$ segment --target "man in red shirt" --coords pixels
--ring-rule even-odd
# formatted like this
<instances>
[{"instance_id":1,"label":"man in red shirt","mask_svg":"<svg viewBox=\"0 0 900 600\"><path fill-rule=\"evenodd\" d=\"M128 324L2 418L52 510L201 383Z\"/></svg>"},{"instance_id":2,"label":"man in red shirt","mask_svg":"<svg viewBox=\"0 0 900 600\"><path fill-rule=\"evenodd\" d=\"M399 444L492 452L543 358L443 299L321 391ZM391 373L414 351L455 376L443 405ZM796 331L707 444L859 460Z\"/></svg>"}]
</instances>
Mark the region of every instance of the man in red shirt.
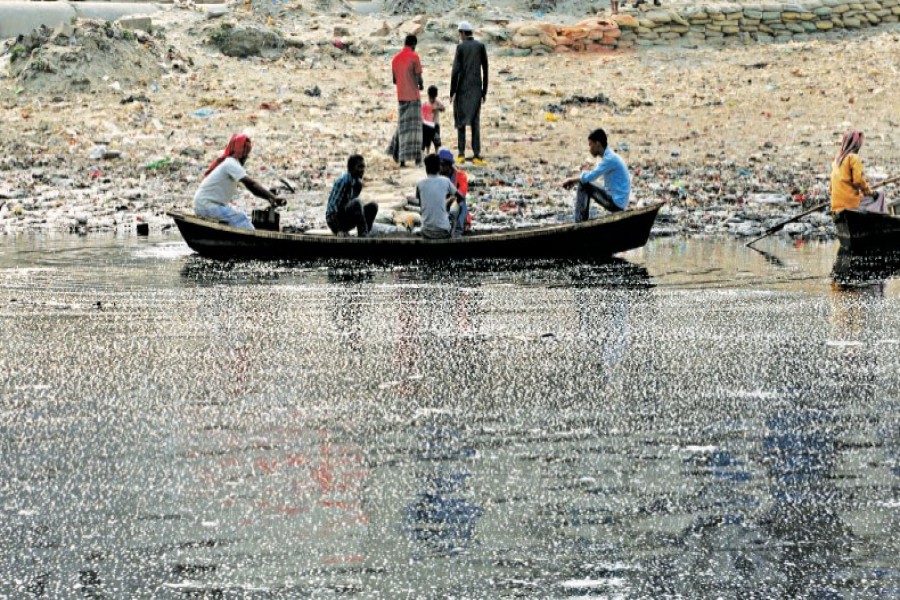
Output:
<instances>
[{"instance_id":1,"label":"man in red shirt","mask_svg":"<svg viewBox=\"0 0 900 600\"><path fill-rule=\"evenodd\" d=\"M452 223L452 235L455 237L462 235L464 231L471 231L472 221L471 214L467 208L468 184L468 178L466 173L460 169L456 167L453 154L449 149L442 149L437 153L440 160L440 174L448 178L464 198L458 202L459 208L459 213L456 219L456 222Z\"/></svg>"},{"instance_id":2,"label":"man in red shirt","mask_svg":"<svg viewBox=\"0 0 900 600\"><path fill-rule=\"evenodd\" d=\"M423 89L422 68L420 59L415 50L418 38L414 35L407 35L402 50L392 59L392 71L393 81L396 86L399 106L398 115L398 127L391 141L388 152L402 168L407 160L413 160L418 166L422 159L422 120L421 103L419 91Z\"/></svg>"}]
</instances>

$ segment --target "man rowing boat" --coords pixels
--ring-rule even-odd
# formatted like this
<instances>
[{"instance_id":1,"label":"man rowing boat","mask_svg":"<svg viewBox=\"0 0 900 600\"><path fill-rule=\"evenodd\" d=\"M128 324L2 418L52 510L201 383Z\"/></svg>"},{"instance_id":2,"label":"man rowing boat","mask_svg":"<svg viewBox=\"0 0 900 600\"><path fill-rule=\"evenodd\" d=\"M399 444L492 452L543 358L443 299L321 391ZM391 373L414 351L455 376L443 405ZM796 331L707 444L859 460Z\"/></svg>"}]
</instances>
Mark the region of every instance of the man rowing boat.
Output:
<instances>
[{"instance_id":1,"label":"man rowing boat","mask_svg":"<svg viewBox=\"0 0 900 600\"><path fill-rule=\"evenodd\" d=\"M250 138L243 134L234 134L229 141L222 155L215 159L205 173L202 181L194 197L195 215L223 222L235 227L247 229L255 229L247 215L229 205L235 193L238 182L242 183L253 195L268 200L273 207L284 205L285 201L279 198L253 179L249 177L243 167L252 149Z\"/></svg>"}]
</instances>

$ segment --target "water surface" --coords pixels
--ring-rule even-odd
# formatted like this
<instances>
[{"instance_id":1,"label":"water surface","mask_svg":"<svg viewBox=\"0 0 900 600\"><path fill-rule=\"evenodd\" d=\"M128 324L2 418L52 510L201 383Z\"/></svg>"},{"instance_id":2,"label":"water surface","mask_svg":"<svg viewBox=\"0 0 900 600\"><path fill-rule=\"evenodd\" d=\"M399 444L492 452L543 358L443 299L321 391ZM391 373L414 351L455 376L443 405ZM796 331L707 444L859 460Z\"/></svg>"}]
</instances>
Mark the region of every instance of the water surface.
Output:
<instances>
[{"instance_id":1,"label":"water surface","mask_svg":"<svg viewBox=\"0 0 900 600\"><path fill-rule=\"evenodd\" d=\"M487 262L457 264L219 263L198 258L175 235L146 239L102 237L13 238L0 248L0 596L86 597L383 598L887 598L899 596L900 432L900 287L893 266L847 270L830 244L796 247L769 240L765 256L734 242L661 239L608 264Z\"/></svg>"}]
</instances>

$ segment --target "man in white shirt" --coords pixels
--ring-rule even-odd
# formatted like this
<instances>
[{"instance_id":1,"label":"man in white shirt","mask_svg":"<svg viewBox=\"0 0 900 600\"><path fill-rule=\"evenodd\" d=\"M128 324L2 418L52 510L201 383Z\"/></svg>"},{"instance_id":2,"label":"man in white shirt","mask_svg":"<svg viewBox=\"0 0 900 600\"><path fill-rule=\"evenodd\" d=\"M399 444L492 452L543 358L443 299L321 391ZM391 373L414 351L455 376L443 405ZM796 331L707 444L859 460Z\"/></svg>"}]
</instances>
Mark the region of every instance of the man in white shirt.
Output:
<instances>
[{"instance_id":1,"label":"man in white shirt","mask_svg":"<svg viewBox=\"0 0 900 600\"><path fill-rule=\"evenodd\" d=\"M250 138L243 134L234 134L226 146L224 153L213 162L204 174L204 178L194 197L195 215L222 222L238 228L255 229L247 215L229 205L235 193L238 182L242 183L253 195L268 200L273 207L284 205L285 201L279 198L247 175L243 167L252 149Z\"/></svg>"}]
</instances>

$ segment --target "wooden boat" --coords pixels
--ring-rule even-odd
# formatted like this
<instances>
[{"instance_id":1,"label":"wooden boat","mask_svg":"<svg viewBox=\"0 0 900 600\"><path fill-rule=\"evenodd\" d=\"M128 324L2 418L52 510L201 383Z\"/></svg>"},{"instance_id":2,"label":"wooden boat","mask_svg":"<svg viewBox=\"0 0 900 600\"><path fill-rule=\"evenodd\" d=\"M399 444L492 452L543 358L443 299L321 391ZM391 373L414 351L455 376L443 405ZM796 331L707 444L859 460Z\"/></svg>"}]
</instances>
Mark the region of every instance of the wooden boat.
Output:
<instances>
[{"instance_id":1,"label":"wooden boat","mask_svg":"<svg viewBox=\"0 0 900 600\"><path fill-rule=\"evenodd\" d=\"M834 215L835 231L842 248L855 251L900 251L900 217L887 214L853 210L844 210Z\"/></svg>"},{"instance_id":2,"label":"wooden boat","mask_svg":"<svg viewBox=\"0 0 900 600\"><path fill-rule=\"evenodd\" d=\"M477 232L460 238L432 240L408 233L394 233L363 238L319 234L243 229L176 211L169 212L188 246L202 256L221 259L238 259L243 258L308 260L329 258L380 259L537 258L605 259L617 253L644 246L661 205L653 205L610 214L585 222L511 229L495 232Z\"/></svg>"},{"instance_id":3,"label":"wooden boat","mask_svg":"<svg viewBox=\"0 0 900 600\"><path fill-rule=\"evenodd\" d=\"M831 275L833 281L844 287L851 288L865 287L873 284L882 283L887 279L896 278L900 273L900 250L872 251L850 250L840 247L835 258Z\"/></svg>"}]
</instances>

